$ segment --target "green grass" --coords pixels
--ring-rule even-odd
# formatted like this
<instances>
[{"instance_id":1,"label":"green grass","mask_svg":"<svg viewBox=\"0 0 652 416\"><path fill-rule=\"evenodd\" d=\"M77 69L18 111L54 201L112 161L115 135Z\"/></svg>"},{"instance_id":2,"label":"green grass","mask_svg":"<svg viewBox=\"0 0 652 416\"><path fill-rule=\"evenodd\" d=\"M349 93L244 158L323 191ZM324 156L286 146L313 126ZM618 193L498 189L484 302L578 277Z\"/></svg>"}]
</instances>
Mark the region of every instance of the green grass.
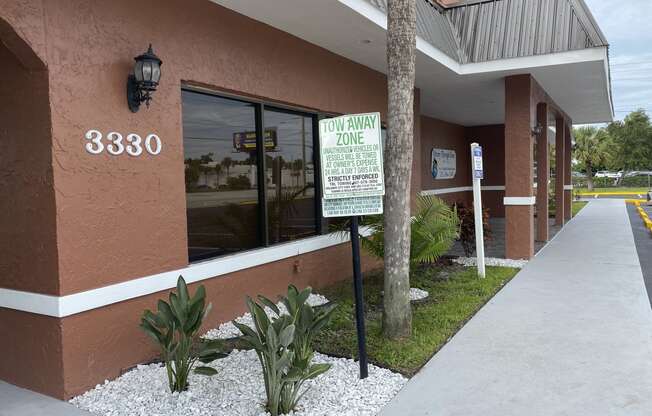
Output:
<instances>
[{"instance_id":1,"label":"green grass","mask_svg":"<svg viewBox=\"0 0 652 416\"><path fill-rule=\"evenodd\" d=\"M609 188L596 188L592 191L588 191L588 189L579 189L576 191L580 194L605 193L618 192L618 193L623 192L630 192L633 194L644 194L648 192L650 188L642 187L613 187Z\"/></svg>"},{"instance_id":2,"label":"green grass","mask_svg":"<svg viewBox=\"0 0 652 416\"><path fill-rule=\"evenodd\" d=\"M589 202L585 201L573 201L572 204L572 215L573 217L577 215L581 210ZM549 209L549 218L554 218L556 213L556 211L554 207L550 208Z\"/></svg>"},{"instance_id":3,"label":"green grass","mask_svg":"<svg viewBox=\"0 0 652 416\"><path fill-rule=\"evenodd\" d=\"M572 206L572 215L573 217L577 215L588 203L587 201L573 201Z\"/></svg>"},{"instance_id":4,"label":"green grass","mask_svg":"<svg viewBox=\"0 0 652 416\"><path fill-rule=\"evenodd\" d=\"M458 266L432 267L422 268L412 273L410 286L429 291L430 295L426 301L413 305L413 333L411 338L400 341L390 341L382 336L382 300L381 293L383 282L382 272L373 272L366 276L364 284L368 355L371 363L400 372L407 376L412 376L491 298L509 281L517 274L517 269L494 267L487 267L487 276L484 280L477 277L475 268L463 268ZM316 350L335 356L357 358L357 342L354 315L354 304L351 281L347 281L319 291L328 298L338 302L339 306L330 325L320 334L316 342Z\"/></svg>"}]
</instances>

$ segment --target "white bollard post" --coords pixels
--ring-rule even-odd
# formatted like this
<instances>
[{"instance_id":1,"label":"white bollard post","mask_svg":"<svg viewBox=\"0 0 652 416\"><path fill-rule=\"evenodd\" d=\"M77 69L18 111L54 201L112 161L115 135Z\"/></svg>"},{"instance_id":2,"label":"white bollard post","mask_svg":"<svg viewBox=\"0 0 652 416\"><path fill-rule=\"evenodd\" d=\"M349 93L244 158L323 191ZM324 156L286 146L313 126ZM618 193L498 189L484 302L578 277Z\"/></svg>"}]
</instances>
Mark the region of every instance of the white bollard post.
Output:
<instances>
[{"instance_id":1,"label":"white bollard post","mask_svg":"<svg viewBox=\"0 0 652 416\"><path fill-rule=\"evenodd\" d=\"M485 264L484 244L483 225L483 216L481 196L481 181L483 177L483 171L482 148L476 143L472 143L471 148L473 187L474 209L475 236L476 240L477 267L478 275L482 278L486 277Z\"/></svg>"}]
</instances>

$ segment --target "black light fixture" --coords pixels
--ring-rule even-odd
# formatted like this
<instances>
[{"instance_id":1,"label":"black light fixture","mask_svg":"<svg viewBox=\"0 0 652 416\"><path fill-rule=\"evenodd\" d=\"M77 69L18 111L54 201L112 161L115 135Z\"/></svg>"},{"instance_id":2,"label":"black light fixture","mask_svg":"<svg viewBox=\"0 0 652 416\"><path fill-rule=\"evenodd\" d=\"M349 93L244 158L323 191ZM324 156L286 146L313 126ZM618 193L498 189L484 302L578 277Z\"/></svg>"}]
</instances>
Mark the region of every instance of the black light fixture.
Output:
<instances>
[{"instance_id":1,"label":"black light fixture","mask_svg":"<svg viewBox=\"0 0 652 416\"><path fill-rule=\"evenodd\" d=\"M543 125L542 127L541 123L537 123L537 125L536 126L532 128L532 135L538 137L543 131Z\"/></svg>"},{"instance_id":2,"label":"black light fixture","mask_svg":"<svg viewBox=\"0 0 652 416\"><path fill-rule=\"evenodd\" d=\"M151 43L147 52L134 58L135 62L133 73L129 75L127 83L127 96L129 109L134 113L138 111L140 106L144 102L148 107L152 98L152 93L156 91L161 75L161 69L162 61L154 54Z\"/></svg>"}]
</instances>

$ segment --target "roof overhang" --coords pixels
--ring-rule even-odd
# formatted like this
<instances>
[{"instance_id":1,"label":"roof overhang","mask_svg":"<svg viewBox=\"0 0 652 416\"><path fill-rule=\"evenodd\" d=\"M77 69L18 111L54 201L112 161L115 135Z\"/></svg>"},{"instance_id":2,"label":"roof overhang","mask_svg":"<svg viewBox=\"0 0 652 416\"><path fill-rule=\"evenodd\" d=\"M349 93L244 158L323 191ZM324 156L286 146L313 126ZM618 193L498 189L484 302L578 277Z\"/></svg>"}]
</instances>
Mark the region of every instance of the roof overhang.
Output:
<instances>
[{"instance_id":1,"label":"roof overhang","mask_svg":"<svg viewBox=\"0 0 652 416\"><path fill-rule=\"evenodd\" d=\"M586 124L611 121L613 117L607 47L603 46L566 52L472 63L461 63L422 38L417 37L416 86L421 89L421 114L467 126L504 123L504 78L510 75L530 73L562 110L576 123ZM244 15L282 30L382 73L386 73L386 34L387 18L385 14L366 0L273 0L210 0Z\"/></svg>"}]
</instances>

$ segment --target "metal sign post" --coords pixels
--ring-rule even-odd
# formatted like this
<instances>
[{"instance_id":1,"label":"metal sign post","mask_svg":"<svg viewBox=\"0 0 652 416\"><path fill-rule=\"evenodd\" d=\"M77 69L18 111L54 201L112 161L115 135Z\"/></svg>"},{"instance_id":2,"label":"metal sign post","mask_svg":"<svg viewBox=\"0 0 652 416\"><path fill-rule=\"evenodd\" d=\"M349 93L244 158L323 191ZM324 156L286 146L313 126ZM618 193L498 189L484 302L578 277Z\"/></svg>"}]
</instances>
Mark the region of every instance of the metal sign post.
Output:
<instances>
[{"instance_id":1,"label":"metal sign post","mask_svg":"<svg viewBox=\"0 0 652 416\"><path fill-rule=\"evenodd\" d=\"M482 278L486 277L485 264L484 246L483 223L483 215L481 197L481 181L483 178L483 168L482 147L477 143L471 143L471 150L473 177L474 216L476 245L477 263L478 275Z\"/></svg>"},{"instance_id":2,"label":"metal sign post","mask_svg":"<svg viewBox=\"0 0 652 416\"><path fill-rule=\"evenodd\" d=\"M380 113L369 113L342 116L336 118L320 120L320 155L323 187L322 210L323 217L350 217L350 234L352 250L356 321L360 371L360 379L368 377L368 361L367 357L364 312L363 286L360 262L360 246L358 217L364 215L374 215L383 213L384 180L380 119Z\"/></svg>"},{"instance_id":3,"label":"metal sign post","mask_svg":"<svg viewBox=\"0 0 652 416\"><path fill-rule=\"evenodd\" d=\"M358 224L358 216L351 217L350 232L352 251L354 288L355 300L356 326L357 332L360 374L360 378L364 379L368 377L368 361L366 347L366 334L364 316L364 310L363 289L360 256L360 248Z\"/></svg>"}]
</instances>

